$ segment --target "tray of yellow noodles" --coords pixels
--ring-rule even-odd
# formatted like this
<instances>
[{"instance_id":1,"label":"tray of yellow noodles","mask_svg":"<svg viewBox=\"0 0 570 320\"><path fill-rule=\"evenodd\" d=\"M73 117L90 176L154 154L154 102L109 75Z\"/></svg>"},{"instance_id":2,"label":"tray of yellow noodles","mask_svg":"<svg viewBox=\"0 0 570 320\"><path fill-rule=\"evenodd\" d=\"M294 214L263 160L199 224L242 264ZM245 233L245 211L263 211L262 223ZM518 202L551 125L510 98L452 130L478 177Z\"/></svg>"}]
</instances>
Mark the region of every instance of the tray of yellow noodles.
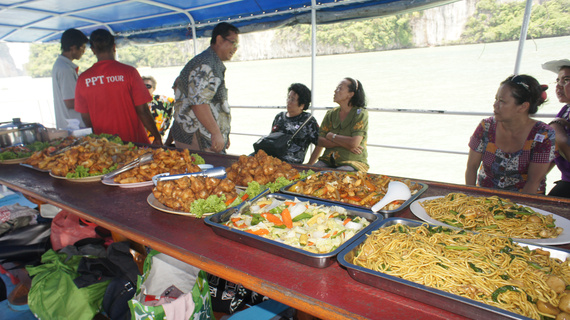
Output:
<instances>
[{"instance_id":1,"label":"tray of yellow noodles","mask_svg":"<svg viewBox=\"0 0 570 320\"><path fill-rule=\"evenodd\" d=\"M541 245L558 245L570 243L570 220L564 218L544 210L515 203L507 199L496 196L471 196L461 193L451 193L445 196L428 197L420 199L411 204L410 209L417 217L431 224L454 227L476 232L485 233L512 238L516 241L523 241Z\"/></svg>"},{"instance_id":2,"label":"tray of yellow noodles","mask_svg":"<svg viewBox=\"0 0 570 320\"><path fill-rule=\"evenodd\" d=\"M400 218L389 218L383 220L340 252L337 258L338 262L347 269L351 277L360 282L474 319L541 319L541 316L555 318L559 312L570 313L570 294L564 291L570 283L569 251L550 247L542 247L522 242L515 242L508 238L432 225L418 221Z\"/></svg>"},{"instance_id":3,"label":"tray of yellow noodles","mask_svg":"<svg viewBox=\"0 0 570 320\"><path fill-rule=\"evenodd\" d=\"M272 193L267 195L263 192L251 201L206 218L205 223L213 228L214 232L227 238L285 258L317 268L325 268L334 262L337 254L359 235L371 228L376 221L380 221L382 217L374 214L369 210L335 205L321 201L311 200L304 198Z\"/></svg>"}]
</instances>

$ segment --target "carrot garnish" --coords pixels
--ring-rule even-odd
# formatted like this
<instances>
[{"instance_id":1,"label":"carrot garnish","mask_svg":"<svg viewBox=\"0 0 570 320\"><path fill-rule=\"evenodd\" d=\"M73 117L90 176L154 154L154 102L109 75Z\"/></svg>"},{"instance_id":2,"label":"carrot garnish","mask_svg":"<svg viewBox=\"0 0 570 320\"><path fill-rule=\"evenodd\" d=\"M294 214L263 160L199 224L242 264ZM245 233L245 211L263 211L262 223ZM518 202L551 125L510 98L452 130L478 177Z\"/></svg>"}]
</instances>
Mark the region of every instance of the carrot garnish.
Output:
<instances>
[{"instance_id":1,"label":"carrot garnish","mask_svg":"<svg viewBox=\"0 0 570 320\"><path fill-rule=\"evenodd\" d=\"M284 223L288 229L291 229L293 227L292 223L292 219L289 211L286 207L281 213L282 218Z\"/></svg>"},{"instance_id":2,"label":"carrot garnish","mask_svg":"<svg viewBox=\"0 0 570 320\"><path fill-rule=\"evenodd\" d=\"M263 235L269 234L269 231L266 229L259 229L255 231L249 230L247 230L245 231L253 234L262 236Z\"/></svg>"},{"instance_id":3,"label":"carrot garnish","mask_svg":"<svg viewBox=\"0 0 570 320\"><path fill-rule=\"evenodd\" d=\"M343 225L345 225L352 220L352 219L348 217L343 221Z\"/></svg>"},{"instance_id":4,"label":"carrot garnish","mask_svg":"<svg viewBox=\"0 0 570 320\"><path fill-rule=\"evenodd\" d=\"M261 215L270 222L274 223L276 225L282 225L284 224L283 221L276 216L268 212L264 212L266 213L262 213Z\"/></svg>"}]
</instances>

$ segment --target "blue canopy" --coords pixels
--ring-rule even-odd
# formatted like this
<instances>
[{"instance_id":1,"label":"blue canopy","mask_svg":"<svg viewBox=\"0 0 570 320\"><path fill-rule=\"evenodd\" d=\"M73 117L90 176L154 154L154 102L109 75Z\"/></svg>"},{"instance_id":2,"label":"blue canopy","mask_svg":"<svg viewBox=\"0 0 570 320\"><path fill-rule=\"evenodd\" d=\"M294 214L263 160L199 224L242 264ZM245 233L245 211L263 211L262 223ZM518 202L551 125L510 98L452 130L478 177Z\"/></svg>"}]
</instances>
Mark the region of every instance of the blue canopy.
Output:
<instances>
[{"instance_id":1,"label":"blue canopy","mask_svg":"<svg viewBox=\"0 0 570 320\"><path fill-rule=\"evenodd\" d=\"M119 0L0 0L0 41L15 42L46 42L59 41L62 32L69 28L78 28L88 35L94 30L105 27L120 41L131 41L137 43L149 43L187 40L196 37L209 36L212 28L218 23L224 21L231 23L240 28L243 33L302 23L311 24L311 11L314 7L316 14L316 23L319 24L395 14L401 12L420 10L453 2L458 0L384 0L380 1L362 0L321 0L312 5L312 0Z\"/></svg>"}]
</instances>

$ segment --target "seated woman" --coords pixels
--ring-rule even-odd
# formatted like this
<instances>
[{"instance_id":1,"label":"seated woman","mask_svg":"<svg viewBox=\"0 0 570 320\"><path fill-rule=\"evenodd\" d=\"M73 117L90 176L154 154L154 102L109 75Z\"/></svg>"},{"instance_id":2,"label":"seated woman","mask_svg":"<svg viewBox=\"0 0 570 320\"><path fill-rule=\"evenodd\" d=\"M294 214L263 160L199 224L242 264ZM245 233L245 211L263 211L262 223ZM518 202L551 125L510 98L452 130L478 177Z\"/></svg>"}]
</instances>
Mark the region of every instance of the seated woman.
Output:
<instances>
[{"instance_id":1,"label":"seated woman","mask_svg":"<svg viewBox=\"0 0 570 320\"><path fill-rule=\"evenodd\" d=\"M334 101L340 106L327 112L321 124L319 135L319 143L318 152L325 148L323 155L314 165L320 167L330 167L348 171L368 171L369 167L367 163L367 148L366 148L368 125L368 113L365 108L366 104L365 94L361 83L357 80L350 78L344 78L339 84L335 90L334 95Z\"/></svg>"},{"instance_id":2,"label":"seated woman","mask_svg":"<svg viewBox=\"0 0 570 320\"><path fill-rule=\"evenodd\" d=\"M154 119L158 130L163 139L170 125L173 113L173 105L174 99L172 98L161 95L155 95L153 94L156 89L157 82L154 77L150 76L143 76L142 78L144 83L154 100L148 103L149 108ZM149 140L153 143L154 138L149 132Z\"/></svg>"},{"instance_id":3,"label":"seated woman","mask_svg":"<svg viewBox=\"0 0 570 320\"><path fill-rule=\"evenodd\" d=\"M570 59L559 60L550 61L542 65L543 69L551 71L557 74L556 85L556 94L560 102L565 104L559 112L556 117L549 125L555 130L556 136L556 145L558 149L558 153L554 161L555 164L562 173L562 180L555 182L556 184L547 195L570 198L570 133Z\"/></svg>"},{"instance_id":4,"label":"seated woman","mask_svg":"<svg viewBox=\"0 0 570 320\"><path fill-rule=\"evenodd\" d=\"M539 106L547 99L543 88L534 77L526 75L510 76L502 82L497 92L493 106L495 115L482 121L471 137L469 143L470 148L465 176L466 185L475 185L476 181L479 186L528 193L545 193L546 186L545 179L550 163L554 158L555 142L555 134L553 129L544 123L533 119L529 116L536 113Z\"/></svg>"},{"instance_id":5,"label":"seated woman","mask_svg":"<svg viewBox=\"0 0 570 320\"><path fill-rule=\"evenodd\" d=\"M277 114L272 125L272 132L281 132L293 135L305 121L309 120L294 137L285 155L280 157L281 160L291 163L302 164L304 161L307 149L312 142L317 147L319 127L318 122L309 112L303 112L309 108L311 101L311 90L301 83L294 83L288 88L287 107L287 111ZM310 158L315 159L319 156L314 151Z\"/></svg>"}]
</instances>

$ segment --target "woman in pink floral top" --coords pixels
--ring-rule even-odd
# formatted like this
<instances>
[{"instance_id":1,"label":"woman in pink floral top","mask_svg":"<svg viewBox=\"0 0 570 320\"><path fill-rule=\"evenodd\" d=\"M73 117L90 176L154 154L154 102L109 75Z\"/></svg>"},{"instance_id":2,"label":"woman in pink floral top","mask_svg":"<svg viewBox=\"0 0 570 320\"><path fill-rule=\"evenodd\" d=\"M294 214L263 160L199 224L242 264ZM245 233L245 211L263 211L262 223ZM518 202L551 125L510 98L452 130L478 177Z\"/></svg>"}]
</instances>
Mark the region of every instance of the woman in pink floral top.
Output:
<instances>
[{"instance_id":1,"label":"woman in pink floral top","mask_svg":"<svg viewBox=\"0 0 570 320\"><path fill-rule=\"evenodd\" d=\"M510 76L501 83L495 98L494 107L494 117L484 119L476 129L469 142L470 149L465 177L467 185L477 185L484 187L502 189L527 193L545 193L546 187L546 176L550 162L555 158L555 134L553 129L545 123L535 120L529 117L537 112L538 108L546 99L545 88L539 84L535 78L527 75Z\"/></svg>"}]
</instances>

